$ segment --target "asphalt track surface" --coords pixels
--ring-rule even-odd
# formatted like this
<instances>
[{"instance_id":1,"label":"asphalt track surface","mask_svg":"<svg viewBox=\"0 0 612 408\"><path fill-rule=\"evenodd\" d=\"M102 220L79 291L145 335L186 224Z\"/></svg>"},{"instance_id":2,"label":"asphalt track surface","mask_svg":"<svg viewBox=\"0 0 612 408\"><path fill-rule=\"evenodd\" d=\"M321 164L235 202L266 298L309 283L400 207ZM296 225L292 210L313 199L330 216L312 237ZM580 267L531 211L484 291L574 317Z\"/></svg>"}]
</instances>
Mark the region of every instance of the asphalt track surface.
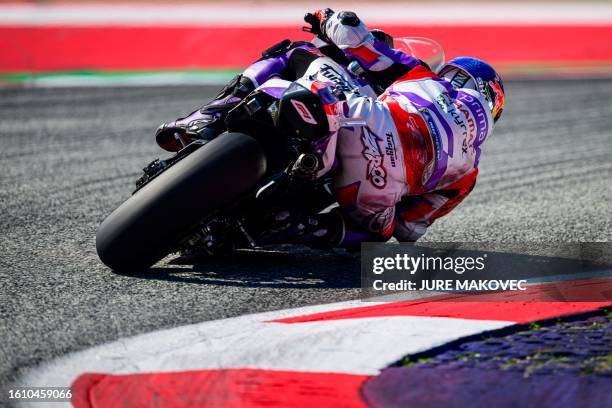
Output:
<instances>
[{"instance_id":1,"label":"asphalt track surface","mask_svg":"<svg viewBox=\"0 0 612 408\"><path fill-rule=\"evenodd\" d=\"M25 369L66 353L124 337L163 328L256 312L352 299L359 296L358 255L340 252L248 252L226 260L201 261L177 260L159 266L146 275L117 275L100 263L94 250L95 229L104 216L128 197L141 167L162 153L154 143L152 133L158 124L186 113L211 98L216 87L157 87L153 88L0 89L0 385L2 389ZM508 107L492 139L485 145L477 187L470 197L453 213L430 228L427 241L612 241L612 115L612 80L541 81L508 81L507 86Z\"/></svg>"}]
</instances>

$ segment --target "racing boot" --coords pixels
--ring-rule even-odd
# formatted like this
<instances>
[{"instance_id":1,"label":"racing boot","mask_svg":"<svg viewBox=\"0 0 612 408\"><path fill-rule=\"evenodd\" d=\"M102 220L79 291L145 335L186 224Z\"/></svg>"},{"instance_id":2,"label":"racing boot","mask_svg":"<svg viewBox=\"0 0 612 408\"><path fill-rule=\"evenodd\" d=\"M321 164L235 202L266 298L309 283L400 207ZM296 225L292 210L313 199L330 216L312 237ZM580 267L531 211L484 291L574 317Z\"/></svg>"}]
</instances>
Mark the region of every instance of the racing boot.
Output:
<instances>
[{"instance_id":1,"label":"racing boot","mask_svg":"<svg viewBox=\"0 0 612 408\"><path fill-rule=\"evenodd\" d=\"M225 121L228 112L257 87L272 77L279 77L292 81L302 76L313 60L323 56L317 48L310 44L303 42L292 42L284 40L263 52L261 58L252 64L241 74L233 78L220 92L214 100L187 116L172 122L162 124L157 130L156 139L159 146L168 151L175 152L183 148L194 140L199 139L207 141L211 140L226 130Z\"/></svg>"},{"instance_id":2,"label":"racing boot","mask_svg":"<svg viewBox=\"0 0 612 408\"><path fill-rule=\"evenodd\" d=\"M248 77L241 75L237 75L226 85L212 101L185 117L172 122L165 123L159 126L155 135L158 146L170 152L177 152L195 140L209 141L225 131L225 118L228 112L256 87Z\"/></svg>"}]
</instances>

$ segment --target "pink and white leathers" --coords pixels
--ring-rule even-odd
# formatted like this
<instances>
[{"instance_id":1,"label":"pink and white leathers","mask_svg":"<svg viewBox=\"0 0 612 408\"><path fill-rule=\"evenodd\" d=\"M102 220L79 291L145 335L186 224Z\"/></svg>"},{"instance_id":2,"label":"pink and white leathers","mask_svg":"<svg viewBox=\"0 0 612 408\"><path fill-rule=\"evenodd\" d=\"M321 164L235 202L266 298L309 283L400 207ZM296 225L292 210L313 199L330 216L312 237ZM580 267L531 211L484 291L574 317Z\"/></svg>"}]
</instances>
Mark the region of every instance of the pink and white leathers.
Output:
<instances>
[{"instance_id":1,"label":"pink and white leathers","mask_svg":"<svg viewBox=\"0 0 612 408\"><path fill-rule=\"evenodd\" d=\"M306 72L297 82L315 92L330 85L341 91L345 97L327 104L326 108L332 129L325 148L323 173L334 167L333 180L334 191L343 213L364 229L364 234L346 229L345 242L376 238L387 239L393 236L402 241L413 241L421 237L432 222L455 208L475 186L482 144L493 130L494 122L486 100L480 93L471 89L454 89L448 80L441 78L415 58L392 48L382 41L376 39L362 22L355 26L343 24L340 18L343 12L337 12L326 22L326 33L329 39L351 59L357 61L366 71L383 72L393 65L401 64L408 69L379 96L366 84L328 57L322 56L311 63ZM249 68L244 74L258 72L262 70ZM304 46L315 54L319 51L314 47Z\"/></svg>"}]
</instances>

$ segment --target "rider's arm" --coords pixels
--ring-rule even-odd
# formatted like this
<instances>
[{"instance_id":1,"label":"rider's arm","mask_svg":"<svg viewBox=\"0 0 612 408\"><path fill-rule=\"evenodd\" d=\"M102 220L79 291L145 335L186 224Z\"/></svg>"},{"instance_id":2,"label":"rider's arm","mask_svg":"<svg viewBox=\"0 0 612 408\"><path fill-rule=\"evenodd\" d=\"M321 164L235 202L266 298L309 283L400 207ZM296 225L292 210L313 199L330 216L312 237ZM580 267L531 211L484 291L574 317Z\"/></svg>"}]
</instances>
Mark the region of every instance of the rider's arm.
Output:
<instances>
[{"instance_id":1,"label":"rider's arm","mask_svg":"<svg viewBox=\"0 0 612 408\"><path fill-rule=\"evenodd\" d=\"M471 192L475 185L478 169L474 169L455 182L447 186L442 189L416 196L410 196L406 197L397 205L396 212L396 220L397 224L394 233L394 237L401 241L415 241L423 235L424 235L428 227L437 219L447 214L459 205Z\"/></svg>"},{"instance_id":2,"label":"rider's arm","mask_svg":"<svg viewBox=\"0 0 612 408\"><path fill-rule=\"evenodd\" d=\"M341 11L330 16L323 23L326 37L339 48L351 59L357 61L360 65L365 70L384 86L388 86L398 78L414 68L423 64L420 60L405 53L400 50L392 48L384 41L377 39L363 22L353 12Z\"/></svg>"}]
</instances>

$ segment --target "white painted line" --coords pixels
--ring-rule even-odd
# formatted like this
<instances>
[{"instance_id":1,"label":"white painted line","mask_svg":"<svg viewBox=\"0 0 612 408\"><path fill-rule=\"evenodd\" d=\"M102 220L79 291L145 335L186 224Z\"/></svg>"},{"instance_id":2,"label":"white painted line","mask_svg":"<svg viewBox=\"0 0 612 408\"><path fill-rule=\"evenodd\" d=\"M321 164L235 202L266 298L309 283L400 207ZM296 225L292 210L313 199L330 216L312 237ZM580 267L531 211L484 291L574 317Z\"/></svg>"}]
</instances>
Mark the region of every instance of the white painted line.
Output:
<instances>
[{"instance_id":1,"label":"white painted line","mask_svg":"<svg viewBox=\"0 0 612 408\"><path fill-rule=\"evenodd\" d=\"M435 311L435 305L428 305L427 298L431 293L410 293L405 300L417 300L408 307L427 306L411 315L402 312L404 305L393 302L375 302L351 301L254 314L178 327L127 338L68 355L31 370L20 379L17 386L68 387L83 373L119 374L157 373L197 370L234 369L241 368L309 372L325 372L364 375L376 375L382 369L407 355L425 351L463 337L510 326L515 324L508 310L521 312L513 307L505 311L495 302L489 309L492 313L475 313L475 306L482 312L485 306L467 304L467 308L450 303L448 309ZM586 309L574 306L554 308L557 315L590 310L601 306L587 304ZM550 304L544 303L540 312L529 311L529 316L550 317ZM498 316L507 320L484 320L482 316ZM443 316L466 316L466 318L452 317L429 317L439 313ZM580 289L580 285L570 281L568 287ZM527 294L526 301L516 305L525 305L533 294ZM337 312L332 314L316 315L325 312Z\"/></svg>"},{"instance_id":2,"label":"white painted line","mask_svg":"<svg viewBox=\"0 0 612 408\"><path fill-rule=\"evenodd\" d=\"M358 301L353 301L249 315L179 327L123 339L64 357L29 372L19 383L30 386L68 386L81 374L87 372L122 374L228 368L249 368L360 374L376 374L381 369L408 354L423 351L462 337L508 326L514 322L473 320L452 318L400 316L320 321L290 324L270 322L277 319L371 305Z\"/></svg>"},{"instance_id":3,"label":"white painted line","mask_svg":"<svg viewBox=\"0 0 612 408\"><path fill-rule=\"evenodd\" d=\"M56 25L149 26L190 25L213 26L291 26L303 24L302 18L305 12L314 10L311 3L230 3L220 4L181 4L177 5L159 4L12 4L0 5L0 25L8 26L14 25L51 26ZM543 3L464 3L456 2L416 3L406 4L401 2L385 3L332 3L331 7L337 10L347 9L356 11L368 24L439 25L457 24L462 25L497 25L502 24L521 25L576 24L612 24L612 3L563 3L559 4Z\"/></svg>"}]
</instances>

